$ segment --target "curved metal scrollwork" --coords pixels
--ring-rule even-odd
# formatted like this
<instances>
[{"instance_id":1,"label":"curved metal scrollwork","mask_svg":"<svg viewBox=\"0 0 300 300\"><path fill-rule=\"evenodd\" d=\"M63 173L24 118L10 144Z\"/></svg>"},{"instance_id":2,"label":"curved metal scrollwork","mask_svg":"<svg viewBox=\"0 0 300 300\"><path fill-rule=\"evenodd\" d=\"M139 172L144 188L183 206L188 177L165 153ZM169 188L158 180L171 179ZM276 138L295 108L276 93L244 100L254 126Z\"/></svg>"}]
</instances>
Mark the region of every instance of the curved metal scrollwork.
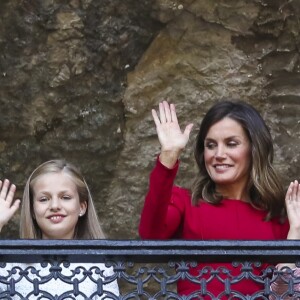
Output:
<instances>
[{"instance_id":1,"label":"curved metal scrollwork","mask_svg":"<svg viewBox=\"0 0 300 300\"><path fill-rule=\"evenodd\" d=\"M280 242L261 243L249 241L242 247L242 241L238 241L238 248L232 246L235 241L213 242L188 242L172 241L168 242L152 241L148 242L138 241L118 241L114 242L108 241L85 241L84 243L75 241L58 241L60 248L48 241L33 241L34 246L30 258L27 253L33 246L29 246L25 241L15 241L13 246L8 242L3 242L0 246L0 293L0 299L12 299L35 300L39 299L60 300L66 299L71 300L120 299L147 300L173 299L184 300L255 300L300 299L300 273L287 267L278 270L273 262L275 256L269 255L270 251L276 254L276 261L281 261L281 257L285 257L284 261L295 261L300 253L300 243L292 242L282 244L282 251L277 251ZM181 292L187 281L190 288L184 295L177 294L177 287L181 287ZM267 262L252 261L251 252L257 257L263 256ZM270 287L279 284L285 288L279 294ZM247 289L247 285L255 285L255 289ZM293 250L293 256L285 254ZM254 290L253 294L247 294L249 290ZM236 261L232 262L232 257L237 257ZM32 255L38 253L35 259ZM300 269L300 263L295 265ZM246 248L248 255L244 254ZM208 247L213 250L208 251Z\"/></svg>"},{"instance_id":2,"label":"curved metal scrollwork","mask_svg":"<svg viewBox=\"0 0 300 300\"><path fill-rule=\"evenodd\" d=\"M288 299L300 297L300 293L294 290L294 284L300 284L300 278L295 276L292 270L288 268L279 271L272 267L265 268L261 274L256 274L255 269L261 266L260 262L255 263L249 262L233 262L230 269L224 266L214 268L210 266L199 267L198 263L181 261L158 265L142 265L121 261L108 261L104 264L87 264L71 263L66 260L57 260L53 259L34 264L0 263L0 299L53 299L57 300L66 299L181 299L189 300L196 299L243 299L247 300L258 299ZM245 280L255 282L261 285L261 290L252 295L244 295L233 287L238 283ZM184 296L176 293L176 284L181 281L188 281L199 287L192 294ZM287 284L287 291L280 297L270 290L271 282L279 280ZM217 280L223 287L223 291L216 296L208 289ZM121 292L116 289L117 281Z\"/></svg>"},{"instance_id":3,"label":"curved metal scrollwork","mask_svg":"<svg viewBox=\"0 0 300 300\"><path fill-rule=\"evenodd\" d=\"M57 300L66 299L119 299L119 292L117 282L117 274L113 272L113 268L107 264L97 263L99 264L87 263L83 264L77 263L71 263L65 260L46 260L41 263L28 264L20 263L2 263L0 266L0 299L53 299Z\"/></svg>"}]
</instances>

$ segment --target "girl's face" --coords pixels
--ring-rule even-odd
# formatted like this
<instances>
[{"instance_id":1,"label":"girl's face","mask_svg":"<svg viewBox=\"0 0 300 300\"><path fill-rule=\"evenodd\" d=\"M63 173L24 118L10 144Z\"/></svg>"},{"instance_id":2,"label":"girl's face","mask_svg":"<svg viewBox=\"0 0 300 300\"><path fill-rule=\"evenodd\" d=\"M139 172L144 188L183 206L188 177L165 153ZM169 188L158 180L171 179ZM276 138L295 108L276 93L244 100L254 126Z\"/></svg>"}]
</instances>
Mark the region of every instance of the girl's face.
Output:
<instances>
[{"instance_id":1,"label":"girl's face","mask_svg":"<svg viewBox=\"0 0 300 300\"><path fill-rule=\"evenodd\" d=\"M49 173L39 176L32 185L33 197L33 206L34 216L37 223L42 232L42 239L72 239L74 236L76 226L80 214L83 215L86 211L87 205L87 201L80 203L78 191L76 186L71 177L67 174L63 172L57 173Z\"/></svg>"},{"instance_id":2,"label":"girl's face","mask_svg":"<svg viewBox=\"0 0 300 300\"><path fill-rule=\"evenodd\" d=\"M251 147L250 142L244 130L240 124L234 120L229 118L225 118L210 127L204 142L204 155L205 165L209 175L216 185L217 191L223 194L222 191L229 191L227 190L236 191L245 191L245 189L249 179L251 166Z\"/></svg>"}]
</instances>

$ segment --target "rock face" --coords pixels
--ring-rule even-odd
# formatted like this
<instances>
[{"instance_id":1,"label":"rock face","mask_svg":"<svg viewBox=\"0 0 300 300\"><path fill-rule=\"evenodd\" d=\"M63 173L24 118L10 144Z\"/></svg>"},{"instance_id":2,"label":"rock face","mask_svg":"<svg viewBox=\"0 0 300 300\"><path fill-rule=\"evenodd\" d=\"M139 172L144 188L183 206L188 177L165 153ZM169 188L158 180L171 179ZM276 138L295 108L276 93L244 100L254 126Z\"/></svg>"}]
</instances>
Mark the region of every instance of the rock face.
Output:
<instances>
[{"instance_id":1,"label":"rock face","mask_svg":"<svg viewBox=\"0 0 300 300\"><path fill-rule=\"evenodd\" d=\"M209 107L221 98L240 98L252 104L262 113L273 134L276 152L275 163L286 183L299 177L300 130L300 92L299 33L300 6L297 1L234 0L230 1L176 0L71 0L67 1L7 0L0 3L0 98L1 108L0 129L0 162L1 178L7 177L17 184L20 198L27 177L36 166L46 160L63 157L81 168L91 188L103 227L109 238L136 238L139 215L147 188L149 174L159 149L151 111L163 99L169 99L176 104L179 119L183 126L191 122L198 124ZM196 124L189 145L183 154L177 183L188 187L194 175L193 142L197 128ZM3 232L3 237L17 237L18 215Z\"/></svg>"}]
</instances>

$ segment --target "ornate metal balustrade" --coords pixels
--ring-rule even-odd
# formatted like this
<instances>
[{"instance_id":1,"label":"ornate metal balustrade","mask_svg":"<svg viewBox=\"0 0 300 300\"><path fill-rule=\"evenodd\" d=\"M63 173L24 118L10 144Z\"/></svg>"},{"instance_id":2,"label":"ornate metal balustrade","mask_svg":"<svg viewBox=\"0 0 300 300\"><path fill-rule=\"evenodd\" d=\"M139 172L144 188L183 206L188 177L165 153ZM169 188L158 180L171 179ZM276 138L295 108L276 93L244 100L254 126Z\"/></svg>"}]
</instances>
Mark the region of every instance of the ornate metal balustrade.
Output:
<instances>
[{"instance_id":1,"label":"ornate metal balustrade","mask_svg":"<svg viewBox=\"0 0 300 300\"><path fill-rule=\"evenodd\" d=\"M0 299L150 299L296 299L300 298L300 293L295 290L300 283L300 278L294 276L290 270L284 272L275 270L274 265L279 262L297 262L300 257L300 241L185 241L181 240L161 241L110 240L1 240L0 251ZM183 296L177 294L176 289L177 283L183 280L190 281L198 287L193 294ZM239 290L235 290L235 285L245 280L250 283L256 283L262 288L251 295L244 295ZM271 283L279 278L285 282L287 287L286 293L280 296L270 290ZM209 289L210 284L217 279L223 289L219 295L213 295ZM255 269L263 266L263 271L258 274ZM213 268L215 262L219 266Z\"/></svg>"}]
</instances>

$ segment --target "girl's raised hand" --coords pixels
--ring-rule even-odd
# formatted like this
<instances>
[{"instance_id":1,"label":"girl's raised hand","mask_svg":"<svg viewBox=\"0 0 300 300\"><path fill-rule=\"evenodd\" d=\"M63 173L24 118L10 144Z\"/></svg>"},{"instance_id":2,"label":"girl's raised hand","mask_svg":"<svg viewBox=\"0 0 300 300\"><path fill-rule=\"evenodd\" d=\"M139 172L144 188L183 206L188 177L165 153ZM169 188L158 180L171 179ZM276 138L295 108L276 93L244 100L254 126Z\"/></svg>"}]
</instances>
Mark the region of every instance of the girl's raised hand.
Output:
<instances>
[{"instance_id":1,"label":"girl's raised hand","mask_svg":"<svg viewBox=\"0 0 300 300\"><path fill-rule=\"evenodd\" d=\"M287 212L288 220L289 220L290 228L287 239L300 239L300 186L299 182L296 180L293 182L291 182L287 191L285 200Z\"/></svg>"},{"instance_id":2,"label":"girl's raised hand","mask_svg":"<svg viewBox=\"0 0 300 300\"><path fill-rule=\"evenodd\" d=\"M0 181L0 231L8 222L13 216L18 209L20 205L20 200L18 199L14 201L13 202L15 191L16 191L16 187L14 184L10 184L9 180L5 179L4 182Z\"/></svg>"}]
</instances>

